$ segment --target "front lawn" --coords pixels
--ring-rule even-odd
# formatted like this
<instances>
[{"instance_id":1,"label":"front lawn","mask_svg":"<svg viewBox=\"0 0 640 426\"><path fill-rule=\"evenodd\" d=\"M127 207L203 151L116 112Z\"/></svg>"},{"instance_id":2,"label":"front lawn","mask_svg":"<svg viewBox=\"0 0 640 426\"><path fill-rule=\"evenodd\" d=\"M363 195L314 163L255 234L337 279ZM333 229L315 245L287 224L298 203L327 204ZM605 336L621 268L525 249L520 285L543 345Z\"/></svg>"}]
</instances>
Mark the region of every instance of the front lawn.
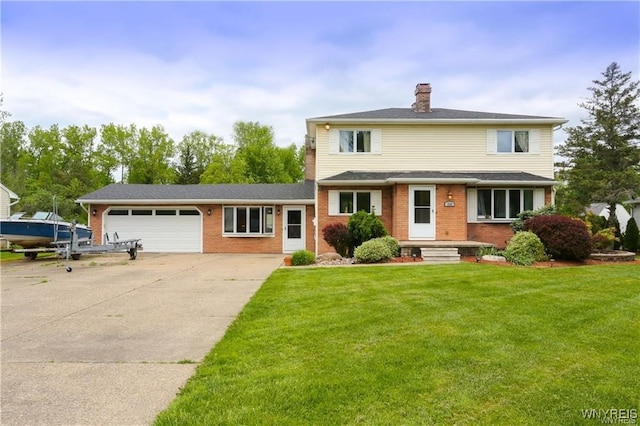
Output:
<instances>
[{"instance_id":1,"label":"front lawn","mask_svg":"<svg viewBox=\"0 0 640 426\"><path fill-rule=\"evenodd\" d=\"M320 424L532 424L584 424L587 411L600 414L611 408L640 411L640 268L636 265L612 265L541 269L466 263L436 266L389 266L277 270L264 284L167 410L158 415L156 425L268 424L279 425Z\"/></svg>"}]
</instances>

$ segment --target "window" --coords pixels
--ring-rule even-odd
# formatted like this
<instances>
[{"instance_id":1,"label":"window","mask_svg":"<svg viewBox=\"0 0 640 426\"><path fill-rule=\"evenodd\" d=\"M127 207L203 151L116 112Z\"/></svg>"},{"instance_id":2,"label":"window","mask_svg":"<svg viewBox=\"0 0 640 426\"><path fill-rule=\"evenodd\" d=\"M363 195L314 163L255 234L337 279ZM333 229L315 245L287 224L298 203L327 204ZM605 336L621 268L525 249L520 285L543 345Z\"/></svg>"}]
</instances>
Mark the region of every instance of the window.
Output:
<instances>
[{"instance_id":1,"label":"window","mask_svg":"<svg viewBox=\"0 0 640 426\"><path fill-rule=\"evenodd\" d=\"M371 131L355 130L340 130L339 135L339 151L342 153L351 153L356 152L360 153L367 152L371 152Z\"/></svg>"},{"instance_id":2,"label":"window","mask_svg":"<svg viewBox=\"0 0 640 426\"><path fill-rule=\"evenodd\" d=\"M129 215L129 210L125 210L115 209L114 210L110 210L108 213L108 215L120 216L124 215L125 216Z\"/></svg>"},{"instance_id":3,"label":"window","mask_svg":"<svg viewBox=\"0 0 640 426\"><path fill-rule=\"evenodd\" d=\"M492 219L499 220L516 219L518 214L522 211L534 209L534 189L477 189L477 219Z\"/></svg>"},{"instance_id":4,"label":"window","mask_svg":"<svg viewBox=\"0 0 640 426\"><path fill-rule=\"evenodd\" d=\"M165 210L157 209L156 212L156 216L175 216L176 214L176 210Z\"/></svg>"},{"instance_id":5,"label":"window","mask_svg":"<svg viewBox=\"0 0 640 426\"><path fill-rule=\"evenodd\" d=\"M378 190L363 191L349 190L333 190L329 192L329 215L349 215L362 210L368 213L374 212L378 215L381 215L382 209L382 191Z\"/></svg>"},{"instance_id":6,"label":"window","mask_svg":"<svg viewBox=\"0 0 640 426\"><path fill-rule=\"evenodd\" d=\"M352 213L363 210L370 214L371 210L371 192L340 192L340 212L344 214L345 213Z\"/></svg>"},{"instance_id":7,"label":"window","mask_svg":"<svg viewBox=\"0 0 640 426\"><path fill-rule=\"evenodd\" d=\"M133 209L130 213L134 216L151 216L152 214L152 210L140 209L141 210Z\"/></svg>"},{"instance_id":8,"label":"window","mask_svg":"<svg viewBox=\"0 0 640 426\"><path fill-rule=\"evenodd\" d=\"M529 146L529 131L517 131L497 130L497 153L526 153L530 151Z\"/></svg>"},{"instance_id":9,"label":"window","mask_svg":"<svg viewBox=\"0 0 640 426\"><path fill-rule=\"evenodd\" d=\"M223 233L228 235L249 236L263 235L273 234L274 230L274 217L273 213L274 209L272 206L266 207L254 206L250 207L240 206L224 207L223 212Z\"/></svg>"}]
</instances>

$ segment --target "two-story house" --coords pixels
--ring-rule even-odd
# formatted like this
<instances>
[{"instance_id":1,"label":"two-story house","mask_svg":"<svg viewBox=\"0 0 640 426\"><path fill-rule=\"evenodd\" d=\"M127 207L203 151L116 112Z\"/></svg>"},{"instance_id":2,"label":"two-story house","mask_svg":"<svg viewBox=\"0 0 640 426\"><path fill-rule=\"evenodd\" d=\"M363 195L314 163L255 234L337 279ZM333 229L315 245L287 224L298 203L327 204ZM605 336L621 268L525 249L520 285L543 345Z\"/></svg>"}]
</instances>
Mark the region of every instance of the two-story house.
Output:
<instances>
[{"instance_id":1,"label":"two-story house","mask_svg":"<svg viewBox=\"0 0 640 426\"><path fill-rule=\"evenodd\" d=\"M505 246L512 234L509 224L520 211L534 209L553 202L553 132L568 120L562 118L492 113L431 108L431 85L418 83L412 108L393 108L307 119L306 154L306 182L299 184L243 185L110 185L76 200L86 206L95 235L117 232L121 238L140 238L147 251L287 253L304 248L320 253L332 250L322 238L322 229L329 223L346 222L352 213L363 210L379 215L390 233L407 247L446 242L463 244L470 241Z\"/></svg>"},{"instance_id":2,"label":"two-story house","mask_svg":"<svg viewBox=\"0 0 640 426\"><path fill-rule=\"evenodd\" d=\"M492 243L504 248L512 234L509 224L521 211L536 209L553 201L553 132L568 121L563 118L453 110L431 107L431 88L429 84L417 84L415 91L415 101L411 108L394 108L312 118L307 120L309 167L314 167L314 173L310 175L317 183L316 212L318 232L330 223L347 221L350 214L363 209L379 215L391 235L402 241L475 241ZM319 253L329 249L325 242L317 236Z\"/></svg>"}]
</instances>

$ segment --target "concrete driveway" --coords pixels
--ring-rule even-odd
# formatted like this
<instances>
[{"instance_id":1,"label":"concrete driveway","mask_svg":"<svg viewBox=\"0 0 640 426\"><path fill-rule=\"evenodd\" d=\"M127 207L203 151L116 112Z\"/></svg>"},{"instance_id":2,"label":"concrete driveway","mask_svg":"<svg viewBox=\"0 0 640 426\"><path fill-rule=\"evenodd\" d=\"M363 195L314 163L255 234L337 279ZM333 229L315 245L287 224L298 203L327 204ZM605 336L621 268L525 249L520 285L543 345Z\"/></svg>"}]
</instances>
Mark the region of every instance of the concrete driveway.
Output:
<instances>
[{"instance_id":1,"label":"concrete driveway","mask_svg":"<svg viewBox=\"0 0 640 426\"><path fill-rule=\"evenodd\" d=\"M88 256L71 263L74 272L66 273L64 263L51 259L2 263L1 307L2 311L1 342L1 425L139 425L151 423L158 412L166 408L195 370L196 366L223 335L230 324L271 272L281 264L283 255L157 254L141 252L134 262L124 253L105 256Z\"/></svg>"}]
</instances>

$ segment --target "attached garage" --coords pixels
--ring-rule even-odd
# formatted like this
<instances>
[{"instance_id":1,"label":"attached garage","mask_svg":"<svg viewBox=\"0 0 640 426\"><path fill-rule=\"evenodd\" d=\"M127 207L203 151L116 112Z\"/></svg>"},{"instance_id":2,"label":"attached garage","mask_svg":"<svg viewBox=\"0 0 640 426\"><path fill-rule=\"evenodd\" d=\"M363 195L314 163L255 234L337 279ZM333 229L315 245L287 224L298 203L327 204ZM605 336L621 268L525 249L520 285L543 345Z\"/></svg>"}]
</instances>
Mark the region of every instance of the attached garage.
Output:
<instances>
[{"instance_id":1,"label":"attached garage","mask_svg":"<svg viewBox=\"0 0 640 426\"><path fill-rule=\"evenodd\" d=\"M144 207L112 207L103 213L103 232L113 239L116 232L120 239L141 238L144 250L150 252L202 252L202 214L196 207Z\"/></svg>"},{"instance_id":2,"label":"attached garage","mask_svg":"<svg viewBox=\"0 0 640 426\"><path fill-rule=\"evenodd\" d=\"M111 241L115 232L120 239L140 238L144 252L221 253L290 253L303 248L314 251L315 181L291 184L236 184L198 185L112 184L75 200L88 212L89 226L93 228L95 245L106 243L105 233Z\"/></svg>"}]
</instances>

